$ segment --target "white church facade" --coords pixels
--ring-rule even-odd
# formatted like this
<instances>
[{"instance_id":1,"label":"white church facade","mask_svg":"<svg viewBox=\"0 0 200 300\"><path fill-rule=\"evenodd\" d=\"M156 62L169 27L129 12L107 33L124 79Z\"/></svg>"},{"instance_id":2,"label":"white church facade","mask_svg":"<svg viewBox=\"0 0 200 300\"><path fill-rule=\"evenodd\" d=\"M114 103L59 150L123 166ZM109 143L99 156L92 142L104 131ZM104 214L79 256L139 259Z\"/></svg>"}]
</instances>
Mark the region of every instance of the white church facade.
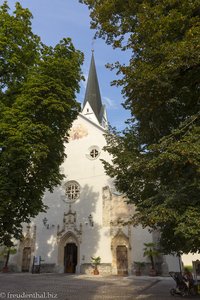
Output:
<instances>
[{"instance_id":1,"label":"white church facade","mask_svg":"<svg viewBox=\"0 0 200 300\"><path fill-rule=\"evenodd\" d=\"M41 257L41 272L74 273L92 273L91 257L101 257L101 263L99 267L100 274L132 275L135 261L146 262L148 267L149 262L147 258L143 256L144 243L157 242L157 235L139 226L135 228L131 225L123 226L120 220L128 220L130 215L134 212L134 206L126 204L123 197L114 189L113 180L105 172L101 160L111 161L109 154L102 149L106 144L105 135L108 124L105 106L102 103L93 53L90 68L83 108L78 117L74 122L69 134L69 142L65 144L67 157L61 167L61 171L66 175L60 186L55 188L53 193L46 192L43 201L48 207L46 213L40 213L29 225L24 227L24 239L18 243L17 254L10 256L10 263L16 271L32 271L33 257ZM157 260L157 266L160 274L166 274L170 271L179 271L179 264L177 258L172 256L160 256Z\"/></svg>"}]
</instances>

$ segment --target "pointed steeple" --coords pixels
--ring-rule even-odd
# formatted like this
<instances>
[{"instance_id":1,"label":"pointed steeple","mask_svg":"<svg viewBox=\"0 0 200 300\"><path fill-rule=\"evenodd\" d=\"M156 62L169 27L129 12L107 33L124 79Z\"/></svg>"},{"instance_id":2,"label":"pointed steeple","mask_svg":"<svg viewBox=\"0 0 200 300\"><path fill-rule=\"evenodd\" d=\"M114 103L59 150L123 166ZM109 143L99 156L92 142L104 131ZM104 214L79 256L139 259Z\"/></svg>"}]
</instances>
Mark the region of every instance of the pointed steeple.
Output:
<instances>
[{"instance_id":1,"label":"pointed steeple","mask_svg":"<svg viewBox=\"0 0 200 300\"><path fill-rule=\"evenodd\" d=\"M96 68L95 64L93 50L92 52L92 56L91 60L89 73L86 90L85 97L83 105L83 110L87 102L88 103L89 103L96 117L100 124L102 123L102 109L103 105L102 104L101 97L98 80L97 75Z\"/></svg>"}]
</instances>

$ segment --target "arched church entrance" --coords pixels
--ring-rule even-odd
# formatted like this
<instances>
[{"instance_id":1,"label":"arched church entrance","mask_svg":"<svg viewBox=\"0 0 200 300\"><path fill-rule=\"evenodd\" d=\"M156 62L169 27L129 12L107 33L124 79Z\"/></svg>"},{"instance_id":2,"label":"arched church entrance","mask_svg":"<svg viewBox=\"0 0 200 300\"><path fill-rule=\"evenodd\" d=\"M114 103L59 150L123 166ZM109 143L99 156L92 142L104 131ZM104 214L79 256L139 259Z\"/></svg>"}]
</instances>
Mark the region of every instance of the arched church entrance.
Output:
<instances>
[{"instance_id":1,"label":"arched church entrance","mask_svg":"<svg viewBox=\"0 0 200 300\"><path fill-rule=\"evenodd\" d=\"M64 272L67 273L74 273L76 272L77 260L77 247L75 243L67 243L65 247L64 248Z\"/></svg>"},{"instance_id":2,"label":"arched church entrance","mask_svg":"<svg viewBox=\"0 0 200 300\"><path fill-rule=\"evenodd\" d=\"M22 272L29 272L30 265L31 261L31 247L26 247L23 249L22 260Z\"/></svg>"},{"instance_id":3,"label":"arched church entrance","mask_svg":"<svg viewBox=\"0 0 200 300\"><path fill-rule=\"evenodd\" d=\"M128 254L127 247L124 245L118 245L116 249L117 266L117 274L120 275L127 275L128 273Z\"/></svg>"},{"instance_id":4,"label":"arched church entrance","mask_svg":"<svg viewBox=\"0 0 200 300\"><path fill-rule=\"evenodd\" d=\"M79 272L80 265L79 242L79 241L77 237L73 232L70 231L66 233L59 239L58 246L58 267L60 271L60 272L69 273L74 273Z\"/></svg>"},{"instance_id":5,"label":"arched church entrance","mask_svg":"<svg viewBox=\"0 0 200 300\"><path fill-rule=\"evenodd\" d=\"M111 243L112 257L112 274L121 275L126 275L130 273L131 262L130 251L130 245L128 236L121 230L123 229L119 229L115 236L113 238Z\"/></svg>"}]
</instances>

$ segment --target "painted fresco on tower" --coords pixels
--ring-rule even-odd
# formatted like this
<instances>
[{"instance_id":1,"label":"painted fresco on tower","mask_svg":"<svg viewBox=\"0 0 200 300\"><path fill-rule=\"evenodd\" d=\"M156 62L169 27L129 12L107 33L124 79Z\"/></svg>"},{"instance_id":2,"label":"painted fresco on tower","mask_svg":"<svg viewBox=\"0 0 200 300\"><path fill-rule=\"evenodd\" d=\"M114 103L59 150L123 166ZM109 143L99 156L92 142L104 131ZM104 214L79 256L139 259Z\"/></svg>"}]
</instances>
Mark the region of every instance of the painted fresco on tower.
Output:
<instances>
[{"instance_id":1,"label":"painted fresco on tower","mask_svg":"<svg viewBox=\"0 0 200 300\"><path fill-rule=\"evenodd\" d=\"M87 136L88 135L88 131L86 127L82 124L78 124L74 126L73 126L70 131L69 134L69 140L77 140Z\"/></svg>"}]
</instances>

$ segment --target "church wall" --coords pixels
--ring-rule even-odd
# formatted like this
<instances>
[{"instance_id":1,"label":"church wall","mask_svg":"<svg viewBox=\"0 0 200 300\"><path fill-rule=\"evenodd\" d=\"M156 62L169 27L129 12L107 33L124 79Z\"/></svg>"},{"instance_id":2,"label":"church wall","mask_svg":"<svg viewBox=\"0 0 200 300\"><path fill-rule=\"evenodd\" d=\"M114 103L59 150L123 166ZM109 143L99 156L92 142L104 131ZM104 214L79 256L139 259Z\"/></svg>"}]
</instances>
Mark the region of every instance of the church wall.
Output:
<instances>
[{"instance_id":1,"label":"church wall","mask_svg":"<svg viewBox=\"0 0 200 300\"><path fill-rule=\"evenodd\" d=\"M93 126L84 120L77 119L73 127L78 128L79 133L74 132L73 140L66 144L66 149L67 157L64 163L61 167L62 171L66 176L61 186L54 189L54 194L46 192L44 196L44 202L49 208L46 213L41 213L34 221L37 226L37 234L36 247L34 255L42 258L42 264L53 264L58 265L58 255L57 224L62 228L64 212L67 212L70 204L65 202L66 200L64 188L64 183L69 180L76 180L80 185L81 190L80 194L80 198L71 204L72 211L76 211L76 219L77 227L82 222L82 231L81 242L79 246L79 266L84 263L90 265L91 260L91 256L100 256L103 262L109 264L111 260L110 241L108 228L102 229L102 186L108 185L108 178L105 174L102 164L99 159L92 160L86 155L89 155L89 148L94 145L99 147L100 155L101 158L107 156L102 152L102 148L105 144L105 140L102 136L102 129ZM88 220L90 213L93 217L94 226L91 227ZM43 224L43 218L47 218L47 222L48 228ZM82 138L77 135L80 134Z\"/></svg>"},{"instance_id":2,"label":"church wall","mask_svg":"<svg viewBox=\"0 0 200 300\"><path fill-rule=\"evenodd\" d=\"M61 198L61 188L55 188L54 193L46 192L43 200L45 205L49 206L46 213L40 213L34 221L37 227L37 232L36 247L35 256L41 256L45 263L51 263L49 262L57 263L57 226L63 218L63 214L65 205ZM44 218L48 219L47 220L46 227L43 222Z\"/></svg>"},{"instance_id":3,"label":"church wall","mask_svg":"<svg viewBox=\"0 0 200 300\"><path fill-rule=\"evenodd\" d=\"M87 225L85 231L83 226L83 234L81 248L82 258L84 258L83 262L86 266L84 271L89 272L91 271L89 267L91 260L91 256L100 256L102 264L109 264L104 266L105 268L109 269L112 261L112 257L109 232L109 228L102 228L103 217L102 204L102 187L108 185L109 179L106 175L102 164L99 158L109 159L107 153L103 152L102 149L105 144L105 139L103 135L103 131L86 121L87 127L88 135L83 137L81 141L76 139L68 145L66 151L73 154L73 157L77 156L82 157L82 161L80 165L75 166L73 163L74 159L69 157L69 161L66 160L65 168L67 173L67 168L70 169L70 178L76 177L76 179L82 187L82 192L80 197L80 201L75 204L80 214L80 218L84 219L87 224L87 216L91 213L93 217L94 227L92 228ZM98 159L92 161L89 157L89 150L91 146L99 146L100 155ZM75 123L74 127L78 126L82 120L78 119ZM84 119L82 124L85 125ZM77 169L79 175L77 177ZM74 165L70 165L71 162Z\"/></svg>"},{"instance_id":4,"label":"church wall","mask_svg":"<svg viewBox=\"0 0 200 300\"><path fill-rule=\"evenodd\" d=\"M144 242L152 242L152 235L145 229L140 226L136 228L126 226L124 227L120 223L120 219L124 220L129 214L134 212L134 206L127 206L122 195L115 193L111 179L105 173L102 163L99 159L104 159L110 162L110 156L102 150L105 144L104 132L102 128L79 116L75 122L70 133L69 142L66 146L66 151L67 157L61 167L61 170L66 176L60 186L55 188L53 193L46 192L44 196L44 203L49 207L46 213L41 213L32 222L31 226L37 225L35 244L35 248L31 253L31 259L35 256L41 256L42 260L42 266L41 271L46 272L64 272L64 247L69 242L75 243L77 247L77 254L78 258L76 272L89 273L90 275L93 270L91 266L91 256L101 256L101 261L100 270L101 274L110 273L117 274L117 246L127 247L128 274L132 273L133 265L134 261L148 261L143 256ZM65 194L66 189L65 184L71 180L76 181L80 186L80 196L77 200L69 202ZM91 159L90 152L94 145L98 149L99 155L96 159ZM17 262L19 270L23 259L18 257ZM92 223L90 223L89 216L92 215Z\"/></svg>"},{"instance_id":5,"label":"church wall","mask_svg":"<svg viewBox=\"0 0 200 300\"><path fill-rule=\"evenodd\" d=\"M152 236L147 229L143 229L142 226L138 226L132 229L131 243L133 250L133 261L138 261L143 262L147 261L146 257L143 256L144 243L147 243L152 242Z\"/></svg>"}]
</instances>

